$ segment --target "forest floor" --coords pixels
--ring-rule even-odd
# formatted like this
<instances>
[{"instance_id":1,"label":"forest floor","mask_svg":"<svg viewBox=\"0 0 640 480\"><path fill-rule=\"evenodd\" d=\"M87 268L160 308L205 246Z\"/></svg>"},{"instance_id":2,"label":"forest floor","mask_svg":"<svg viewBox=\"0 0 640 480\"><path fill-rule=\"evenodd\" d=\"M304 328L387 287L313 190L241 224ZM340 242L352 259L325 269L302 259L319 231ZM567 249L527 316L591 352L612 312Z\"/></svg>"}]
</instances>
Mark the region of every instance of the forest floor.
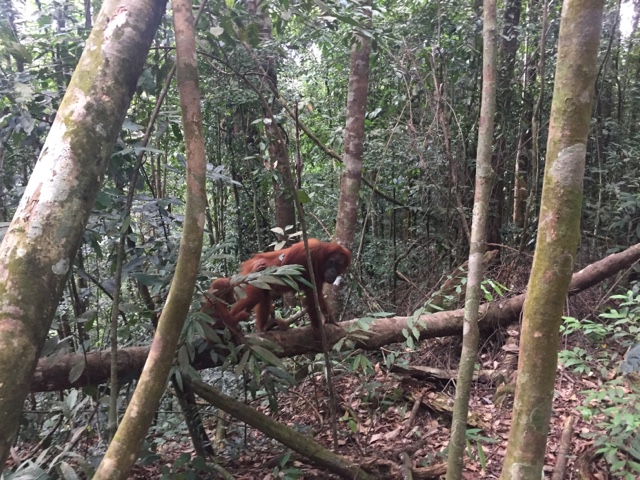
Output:
<instances>
[{"instance_id":1,"label":"forest floor","mask_svg":"<svg viewBox=\"0 0 640 480\"><path fill-rule=\"evenodd\" d=\"M335 370L335 385L339 404L337 413L338 453L354 463L361 464L374 460L384 464L401 464L400 455L406 451L415 467L442 465L446 462L444 452L448 444L455 374L460 348L460 338L452 337L421 342L413 352L401 345L391 345L375 352L355 352ZM481 376L474 382L470 404L470 435L464 474L464 479L498 479L503 462L509 433L513 403L512 393L496 397L497 386L506 379L490 374L497 371L513 372L517 368L518 330L515 326L483 337L479 357ZM240 422L227 418L225 436L215 441L217 413L201 402L206 431L215 444L216 462L238 480L287 478L318 479L339 478L306 463L294 453L289 456L285 447ZM590 369L578 374L560 365L556 377L554 402L544 470L545 478L550 478L557 461L565 422L572 415L575 419L564 478L569 480L581 478L576 469L577 459L593 449L593 433L599 433L594 421L587 423L576 409L584 404L586 390L599 390L605 382L618 374L614 366L604 372L594 361ZM157 424L151 429L148 439L155 445L153 454L147 451L133 469L130 479L171 479L218 478L195 470L193 447L179 411L159 412ZM277 412L271 411L265 398L247 402L255 408L283 423L313 437L326 448L333 449L326 383L322 375L315 373L279 395ZM561 350L583 349L586 358L595 359L603 353L621 358L626 353L614 344L593 341L580 333L561 337ZM569 303L569 311L577 318L588 317L600 300L595 293L584 292ZM96 438L91 434L88 443L82 440L72 449L85 458L96 458L101 447L92 443ZM590 461L590 480L612 478L601 461ZM14 452L26 459L33 445L23 445ZM386 366L390 357L396 358L391 369ZM425 373L424 366L438 370ZM314 363L320 369L322 364L320 360Z\"/></svg>"},{"instance_id":2,"label":"forest floor","mask_svg":"<svg viewBox=\"0 0 640 480\"><path fill-rule=\"evenodd\" d=\"M338 453L353 463L401 464L400 455L406 451L413 462L413 467L444 466L454 391L450 368L457 366L460 338L446 338L421 342L418 349L399 355L402 345L388 346L384 351L363 353L370 363L360 360L351 363L370 367L353 371L344 368L335 370L335 383L339 406L337 415ZM465 479L498 479L504 459L510 426L513 395L496 396L496 381L487 372L505 369L506 364L515 366L517 347L510 347L509 339L517 338L516 328L495 333L484 340L479 357L482 375L474 382L469 411L470 435L464 474ZM340 478L303 462L295 453L288 457L286 448L258 431L227 417L225 435L215 443L216 461L237 480L269 480L278 478L319 480ZM591 436L599 430L583 420L576 408L584 403L585 391L602 388L604 378L613 378L617 373L615 367L608 372L591 373L575 374L560 365L557 371L553 409L544 470L545 478L550 478L557 461L564 426L567 418L573 415L575 423L571 438L565 479L587 478L597 480L612 479L602 461L590 461L590 477L581 477L576 469L577 459L582 455L593 450ZM197 470L193 461L195 454L179 410L159 413L158 420L147 438L155 445L153 454L147 450L131 472L131 479L178 479L219 478ZM278 395L278 412L271 411L265 399L248 402L255 408L283 423L313 437L328 449L333 448L325 379L317 373ZM594 343L579 333L563 338L561 349L584 348L594 359L603 348L612 356L611 346ZM89 460L100 453L94 435L76 444L73 450ZM208 434L213 441L216 434L217 413L202 402L202 414ZM406 363L403 367L385 368L384 360L393 351ZM13 452L19 457L28 458L33 445L23 444ZM421 367L435 368L441 375L423 371ZM7 467L12 468L15 464L10 458Z\"/></svg>"},{"instance_id":3,"label":"forest floor","mask_svg":"<svg viewBox=\"0 0 640 480\"><path fill-rule=\"evenodd\" d=\"M400 453L407 452L415 468L446 464L445 450L449 440L450 411L453 403L454 387L450 372L457 366L461 338L444 338L421 342L415 351L403 350L402 345L392 345L380 351L363 353L369 361L369 369L336 370L338 448L337 453L358 465L375 458L382 463L401 464ZM512 371L517 368L518 330L517 326L482 337L479 356L480 370L487 373L474 382L469 412L471 434L465 461L464 479L498 479L503 464L510 428L514 394L496 395L496 388L503 379L491 375L492 371ZM558 365L552 415L543 476L550 479L558 459L563 431L568 418L573 417L575 421L569 443L565 479L589 478L595 480L611 478L604 461L593 458L593 435L601 433L593 420L586 422L577 410L585 402L586 390L601 390L604 383L619 374L614 366L605 371L594 361L579 373ZM323 479L339 478L305 463L295 455L287 456L287 449L244 424L230 420L225 439L216 448L221 465L238 480L284 478ZM251 401L252 406L296 429L312 436L325 447L332 449L331 425L324 378L315 374L278 396L278 413L271 412L266 401ZM579 332L562 337L560 350L582 350L587 361L605 355L621 359L625 352L617 345L594 341ZM568 302L568 311L576 318L590 317L596 322L601 321L593 317L606 293L595 288L579 294ZM184 436L182 442L166 443L161 454L165 466L180 454L193 453L191 443ZM146 467L138 465L135 470L135 479L159 478L159 465L155 463ZM385 361L393 354L396 358L395 364L405 363L405 368L386 368ZM576 468L582 457L586 459L588 476L582 477ZM512 291L523 291L528 277L524 272ZM212 439L215 433L214 417L209 415L207 429ZM430 367L446 373L441 376L420 371L420 367ZM350 365L364 365L352 358Z\"/></svg>"},{"instance_id":4,"label":"forest floor","mask_svg":"<svg viewBox=\"0 0 640 480\"><path fill-rule=\"evenodd\" d=\"M414 372L395 373L383 367L381 353L367 354L373 365L373 370L370 374L336 371L336 387L340 405L338 415L339 454L358 464L370 459L398 463L401 452L408 452L415 467L446 463L443 453L448 444L450 416L446 407L440 407L443 396L453 398L452 381L417 378ZM284 468L279 464L287 450L258 431L230 420L226 437L216 449L220 456L220 464L237 479L263 479L288 478L323 479L339 478L304 463L293 454ZM472 459L466 458L464 479L498 479L503 462L509 433L513 395L507 395L502 403L494 402L495 386L491 382L481 379L474 384L470 406L471 428L477 428L469 444ZM577 457L590 450L592 443L587 437L597 430L582 420L576 409L584 400L583 390L598 388L597 376L572 374L560 365L556 381L554 405L545 464L545 478L550 478L557 459L561 437L566 419L575 416L565 479L581 478L574 467ZM326 447L331 449L332 439L325 383L320 375L303 381L278 397L278 411L274 414L264 402L252 402L253 406L281 422L309 434ZM459 351L459 339L441 339L422 343L419 350L408 355L412 367L427 366L443 369L458 362L450 352ZM132 479L160 478L160 466L171 465L180 454L193 453L190 443L184 437L182 442L167 442L158 453L162 458L162 464L136 465ZM481 369L488 370L502 368L510 352L498 347L497 353L490 353L492 339L487 339L481 358ZM609 478L597 463L591 466L592 479ZM587 349L591 342L575 334L572 341ZM420 398L416 414L408 426L415 400ZM209 434L214 437L215 427L212 421L207 427ZM561 348L571 348L568 343Z\"/></svg>"}]
</instances>

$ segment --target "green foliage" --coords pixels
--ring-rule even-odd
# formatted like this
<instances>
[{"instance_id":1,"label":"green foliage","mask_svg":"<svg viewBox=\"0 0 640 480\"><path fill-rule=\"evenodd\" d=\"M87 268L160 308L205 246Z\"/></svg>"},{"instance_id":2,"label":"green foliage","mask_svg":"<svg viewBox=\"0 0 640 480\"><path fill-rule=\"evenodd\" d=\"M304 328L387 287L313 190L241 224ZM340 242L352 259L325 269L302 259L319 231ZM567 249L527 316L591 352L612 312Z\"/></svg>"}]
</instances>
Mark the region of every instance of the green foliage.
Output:
<instances>
[{"instance_id":1,"label":"green foliage","mask_svg":"<svg viewBox=\"0 0 640 480\"><path fill-rule=\"evenodd\" d=\"M561 328L561 333L564 335L569 335L576 332L580 332L587 336L591 340L596 343L601 341L606 335L610 333L610 329L600 322L595 322L587 318L579 320L573 317L562 317L563 321ZM600 315L604 318L604 314Z\"/></svg>"},{"instance_id":2,"label":"green foliage","mask_svg":"<svg viewBox=\"0 0 640 480\"><path fill-rule=\"evenodd\" d=\"M586 397L579 411L587 421L593 421L602 433L588 433L584 435L592 439L598 454L602 454L609 464L612 472L616 477L629 480L636 479L640 473L640 390L627 388L622 378L618 377L604 384L600 389L585 391Z\"/></svg>"},{"instance_id":3,"label":"green foliage","mask_svg":"<svg viewBox=\"0 0 640 480\"><path fill-rule=\"evenodd\" d=\"M223 362L223 370L231 370L237 378L242 378L245 386L253 398L265 398L270 408L274 411L278 411L278 393L285 391L296 382L295 378L290 374L288 369L282 361L273 353L278 347L263 340L256 341L248 338L247 343L233 348Z\"/></svg>"},{"instance_id":4,"label":"green foliage","mask_svg":"<svg viewBox=\"0 0 640 480\"><path fill-rule=\"evenodd\" d=\"M293 462L291 462L291 453L286 453L280 457L278 461L278 465L273 469L272 474L273 478L281 478L285 480L295 480L303 477L301 470L292 465L288 465Z\"/></svg>"},{"instance_id":5,"label":"green foliage","mask_svg":"<svg viewBox=\"0 0 640 480\"><path fill-rule=\"evenodd\" d=\"M576 373L590 375L596 371L604 381L602 386L581 392L586 396L578 410L585 420L593 424L599 431L584 434L587 438L592 438L598 454L602 454L616 478L635 479L640 473L640 391L632 381L621 376L611 379L610 370L617 367L618 354L598 349L595 355L590 353L587 349L575 346L569 350L560 351L559 357L562 364ZM599 315L605 322L599 323L586 319L578 320L572 317L565 317L562 329L563 335L581 333L595 345L621 345L627 347L638 340L638 322L640 310L640 296L629 290L624 294L610 296L610 300L617 301L617 307L608 309Z\"/></svg>"},{"instance_id":6,"label":"green foliage","mask_svg":"<svg viewBox=\"0 0 640 480\"><path fill-rule=\"evenodd\" d=\"M621 342L621 344L627 347L636 342L640 339L640 294L630 290L623 294L610 296L611 300L620 300L618 308L613 308L601 314L601 317L612 321L609 326L612 338Z\"/></svg>"},{"instance_id":7,"label":"green foliage","mask_svg":"<svg viewBox=\"0 0 640 480\"><path fill-rule=\"evenodd\" d=\"M300 284L312 288L312 284L303 277L305 269L300 265L284 265L282 266L272 266L260 271L251 273L247 275L236 275L232 278L232 282L237 285L249 284L262 289L271 290L271 285L278 285L290 287L295 291L300 291Z\"/></svg>"},{"instance_id":8,"label":"green foliage","mask_svg":"<svg viewBox=\"0 0 640 480\"><path fill-rule=\"evenodd\" d=\"M416 342L419 341L420 336L420 332L417 327L419 322L421 322L419 319L419 315L414 315L407 318L407 327L402 329L402 333L405 338L405 342L408 348L412 350L416 349Z\"/></svg>"},{"instance_id":9,"label":"green foliage","mask_svg":"<svg viewBox=\"0 0 640 480\"><path fill-rule=\"evenodd\" d=\"M345 361L350 371L365 375L372 374L374 370L374 366L366 355L362 353L358 353L348 357Z\"/></svg>"},{"instance_id":10,"label":"green foliage","mask_svg":"<svg viewBox=\"0 0 640 480\"><path fill-rule=\"evenodd\" d=\"M637 342L640 337L640 295L636 294L632 289L623 294L612 295L609 299L618 303L616 307L609 308L598 316L605 322L598 322L588 319L577 319L573 317L563 317L563 324L561 328L561 333L566 336L576 333L581 333L595 344L605 346L609 343L627 348ZM612 361L616 360L617 354L611 354L604 350L598 350L595 356L586 349L576 346L569 350L564 350L559 353L559 359L567 367L578 373L592 373L594 365L605 379Z\"/></svg>"},{"instance_id":11,"label":"green foliage","mask_svg":"<svg viewBox=\"0 0 640 480\"><path fill-rule=\"evenodd\" d=\"M196 457L192 459L190 454L185 453L181 453L172 465L163 465L160 470L161 472L160 480L195 480L208 477L217 477L216 470L213 464L209 464L201 457Z\"/></svg>"},{"instance_id":12,"label":"green foliage","mask_svg":"<svg viewBox=\"0 0 640 480\"><path fill-rule=\"evenodd\" d=\"M504 296L509 290L506 286L500 283L493 279L486 279L481 282L481 288L483 292L485 301L490 302L495 301L494 293L500 298Z\"/></svg>"},{"instance_id":13,"label":"green foliage","mask_svg":"<svg viewBox=\"0 0 640 480\"><path fill-rule=\"evenodd\" d=\"M591 374L591 364L593 360L593 356L588 353L585 349L578 347L574 347L570 350L562 350L559 354L559 360L565 367L579 374Z\"/></svg>"},{"instance_id":14,"label":"green foliage","mask_svg":"<svg viewBox=\"0 0 640 480\"><path fill-rule=\"evenodd\" d=\"M326 239L333 233L343 167L303 133L297 146L295 123L270 88L262 67L268 63L277 81L278 92L310 131L339 156L343 154L349 63L354 31L374 39L365 123L364 176L372 186L361 188L354 254L347 312L360 317L353 330L335 346L335 366L367 377L378 360L388 366L407 361L408 353L418 348L421 308L446 277L467 259L468 244L459 215L471 219L481 72L481 10L478 2L374 2L370 28L361 2L264 1L258 14L248 11L246 2L227 0L211 2L198 22L199 71L207 162L208 209L199 290L205 290L213 277L234 275L238 264L252 253L270 248L282 233L296 238L298 228L276 228L272 187L281 177L271 160L262 96L272 108L292 161L300 148L299 198L305 205L310 236ZM148 344L153 333L152 316L162 309L175 268L182 227L185 186L185 150L174 80L146 148L140 143L155 104L173 66L171 17L169 13L155 40L112 157L43 353L52 356L106 348L120 234L127 236L118 323L119 346ZM16 2L4 2L0 14L0 230L11 219L36 162L87 36L82 2L42 0L22 18ZM589 142L583 217L585 256L600 257L605 245L630 245L640 240L640 131L638 127L640 49L637 42L615 37L608 55L609 39L605 34L597 103ZM499 198L492 199L491 214L506 247L531 246L541 183L534 172L543 168L560 5L559 1L550 6L544 76L528 71L539 60L540 6L526 4L519 28L520 40L507 90L499 93L496 159L506 159ZM233 347L228 332L214 328L195 297L177 357L179 367L189 369L199 338L220 346L212 355L245 381L250 392L277 407L277 394L292 384L288 363L262 342ZM636 292L612 298L619 305L601 316L607 323L565 318L564 334L582 333L599 348L573 347L560 355L565 365L575 371L605 377L614 359L601 345L620 342L624 347L638 339L638 303ZM95 388L77 396L75 406L55 404L44 394L38 406L56 406L47 422L30 417L21 430L21 440L36 443L62 419L63 425L90 423L81 413L89 397L100 420L90 424L94 431L104 427L104 397ZM369 323L389 313L414 314L408 319L402 347L381 352L379 359L356 349L357 341L370 335ZM512 222L513 164L519 153L525 155L522 172L531 198L527 225ZM64 476L72 475L52 444L63 437L54 436L36 460L23 464L35 475L52 475L51 464ZM271 269L240 280L265 288L283 284L298 288L304 283L298 270ZM525 138L542 80L548 89L535 116L540 129L535 160L531 139ZM504 296L508 288L491 278L481 283L485 302ZM396 401L396 397L367 382L366 401ZM273 474L294 479L299 474L285 457ZM460 301L460 295L448 294L438 310ZM145 160L137 182L132 180L140 152ZM136 190L131 212L124 211L130 189ZM177 436L181 427L175 416L166 423ZM186 475L179 465L162 475ZM478 437L468 437L478 445L477 460L484 465ZM310 359L308 368L322 370L322 363ZM79 363L70 374L81 375L85 366ZM455 294L464 292L464 279L455 286ZM347 421L349 428L358 428L355 416ZM444 96L438 104L435 91Z\"/></svg>"},{"instance_id":15,"label":"green foliage","mask_svg":"<svg viewBox=\"0 0 640 480\"><path fill-rule=\"evenodd\" d=\"M466 431L467 453L471 459L478 461L483 470L486 469L487 464L486 461L486 456L483 448L483 444L497 444L499 440L480 435L481 429L473 428L468 428Z\"/></svg>"},{"instance_id":16,"label":"green foliage","mask_svg":"<svg viewBox=\"0 0 640 480\"><path fill-rule=\"evenodd\" d=\"M81 391L76 389L70 389L62 401L55 400L49 395L37 395L38 407L53 412L49 417L43 417L36 412L25 412L23 423L20 433L20 440L34 443L41 438L40 450L38 454L26 459L11 471L5 470L3 479L19 480L30 478L57 479L57 478L72 479L93 475L93 468L88 458L75 452L73 448L74 444L81 436L89 434L93 425L94 415L87 415L87 411L94 407L98 416L102 414L103 410L100 405L96 405L90 395L83 395Z\"/></svg>"}]
</instances>

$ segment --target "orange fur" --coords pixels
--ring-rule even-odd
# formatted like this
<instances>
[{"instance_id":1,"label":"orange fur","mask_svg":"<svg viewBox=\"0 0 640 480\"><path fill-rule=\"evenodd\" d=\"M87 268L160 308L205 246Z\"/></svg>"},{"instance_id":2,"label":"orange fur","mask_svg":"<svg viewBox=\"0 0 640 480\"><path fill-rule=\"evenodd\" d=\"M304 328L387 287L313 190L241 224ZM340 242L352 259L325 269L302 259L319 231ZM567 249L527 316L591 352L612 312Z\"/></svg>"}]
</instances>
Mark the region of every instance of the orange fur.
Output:
<instances>
[{"instance_id":1,"label":"orange fur","mask_svg":"<svg viewBox=\"0 0 640 480\"><path fill-rule=\"evenodd\" d=\"M264 289L248 284L242 286L246 295L242 298L236 298L234 286L228 278L219 278L213 282L207 294L207 301L201 311L218 318L234 333L239 333L238 323L249 318L251 309L255 310L256 328L260 333L269 327L269 319L273 309L272 294L281 295L294 289L283 285L273 285L271 290ZM319 307L327 322L336 323L324 298L322 287L324 283L333 283L337 276L345 272L351 261L351 253L339 244L325 242L315 239L309 239L308 243L318 294ZM240 273L244 275L260 271L272 266L295 265L307 266L307 261L304 243L300 242L288 248L277 251L258 253L241 264ZM305 304L313 327L318 329L321 321L317 314L313 289L303 284L299 285L305 297ZM311 278L306 267L303 276L311 284ZM231 311L227 309L232 304Z\"/></svg>"}]
</instances>

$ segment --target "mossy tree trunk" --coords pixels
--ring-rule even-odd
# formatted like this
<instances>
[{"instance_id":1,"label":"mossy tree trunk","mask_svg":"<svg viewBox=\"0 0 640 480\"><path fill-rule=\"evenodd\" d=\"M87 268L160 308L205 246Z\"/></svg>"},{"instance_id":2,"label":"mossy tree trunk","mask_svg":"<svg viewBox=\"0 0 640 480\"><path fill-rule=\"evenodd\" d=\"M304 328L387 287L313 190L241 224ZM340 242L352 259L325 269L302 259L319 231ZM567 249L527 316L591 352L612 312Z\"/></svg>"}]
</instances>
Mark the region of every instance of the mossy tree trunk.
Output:
<instances>
[{"instance_id":1,"label":"mossy tree trunk","mask_svg":"<svg viewBox=\"0 0 640 480\"><path fill-rule=\"evenodd\" d=\"M551 113L544 180L535 254L524 309L517 384L512 423L507 452L501 476L502 480L513 479L524 480L541 478L552 406L557 361L559 330L564 303L575 262L575 257L579 236L587 136L590 122L604 0L565 0L562 11L554 92Z\"/></svg>"},{"instance_id":2,"label":"mossy tree trunk","mask_svg":"<svg viewBox=\"0 0 640 480\"><path fill-rule=\"evenodd\" d=\"M331 452L311 438L286 425L279 423L263 413L256 410L251 407L224 394L213 387L186 374L184 378L185 384L198 395L213 405L252 427L257 429L291 449L309 459L315 464L344 478L353 479L372 480L379 477L370 474L355 464L342 457Z\"/></svg>"},{"instance_id":3,"label":"mossy tree trunk","mask_svg":"<svg viewBox=\"0 0 640 480\"><path fill-rule=\"evenodd\" d=\"M195 22L192 10L191 0L172 0L176 45L176 59L178 87L186 148L187 165L186 178L186 200L184 223L176 269L166 303L162 311L149 353L138 384L120 425L95 475L93 480L126 478L136 459L165 389L181 331L192 300L202 247L206 204L205 180L206 164L199 90L195 35Z\"/></svg>"},{"instance_id":4,"label":"mossy tree trunk","mask_svg":"<svg viewBox=\"0 0 640 480\"><path fill-rule=\"evenodd\" d=\"M103 5L66 92L39 158L0 250L0 472L16 434L19 416L41 349L44 343L97 194L115 142L144 64L148 50L165 9L165 1L139 0L106 0Z\"/></svg>"},{"instance_id":5,"label":"mossy tree trunk","mask_svg":"<svg viewBox=\"0 0 640 480\"><path fill-rule=\"evenodd\" d=\"M466 447L466 430L470 392L477 354L479 335L478 321L480 300L482 295L481 284L483 277L483 257L486 249L487 227L491 189L494 174L491 162L495 119L496 99L496 31L497 27L496 14L496 0L483 0L483 70L482 93L476 169L476 178L470 248L468 278L466 290L462 351L457 379L456 392L447 462L447 480L456 480L462 477L464 451Z\"/></svg>"}]
</instances>

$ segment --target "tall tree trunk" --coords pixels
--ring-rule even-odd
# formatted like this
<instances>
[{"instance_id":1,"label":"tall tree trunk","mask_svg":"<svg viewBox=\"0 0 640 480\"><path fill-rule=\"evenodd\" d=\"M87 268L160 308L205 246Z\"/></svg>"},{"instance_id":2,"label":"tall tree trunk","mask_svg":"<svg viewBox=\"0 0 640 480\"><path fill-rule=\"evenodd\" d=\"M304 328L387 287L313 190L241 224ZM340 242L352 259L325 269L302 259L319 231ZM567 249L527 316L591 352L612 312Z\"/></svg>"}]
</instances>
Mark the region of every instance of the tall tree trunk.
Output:
<instances>
[{"instance_id":1,"label":"tall tree trunk","mask_svg":"<svg viewBox=\"0 0 640 480\"><path fill-rule=\"evenodd\" d=\"M271 165L275 167L278 172L278 180L274 181L275 207L276 226L285 231L286 227L296 225L294 203L292 196L286 185L287 171L290 171L290 164L288 152L284 137L279 130L279 126L273 117L270 122L265 124L265 129L269 142L268 149ZM255 15L259 23L260 35L263 44L267 44L272 41L272 29L271 20L267 11L263 8L267 3L250 0L247 4L247 9ZM274 89L277 89L277 63L275 54L268 53L261 66L266 82L270 82ZM276 233L278 239L284 242L287 238L286 234ZM264 110L264 116L269 119L269 114ZM269 87L265 87L265 93L269 91Z\"/></svg>"},{"instance_id":2,"label":"tall tree trunk","mask_svg":"<svg viewBox=\"0 0 640 480\"><path fill-rule=\"evenodd\" d=\"M335 234L334 240L349 250L353 249L358 213L360 188L362 176L362 167L363 147L365 132L365 119L369 79L371 44L371 38L356 33L351 50L346 112L346 122L343 160L345 168L341 178L340 193ZM329 288L329 299L335 313L342 304L341 294L342 290L341 285L334 285ZM371 16L371 10L368 6L363 8L366 15Z\"/></svg>"},{"instance_id":3,"label":"tall tree trunk","mask_svg":"<svg viewBox=\"0 0 640 480\"><path fill-rule=\"evenodd\" d=\"M0 247L0 289L2 296L0 303L0 472L16 434L19 417L16 413L26 397L37 360L68 277L72 260L79 246L103 176L155 32L164 12L165 3L151 0L106 0L103 6L60 106L48 137L9 229Z\"/></svg>"},{"instance_id":4,"label":"tall tree trunk","mask_svg":"<svg viewBox=\"0 0 640 480\"><path fill-rule=\"evenodd\" d=\"M528 184L531 180L530 173L531 169L532 131L531 121L533 117L535 105L532 86L536 81L538 60L540 56L540 51L531 47L537 43L536 39L545 33L541 31L540 35L528 35L525 40L527 51L534 50L533 54L525 56L524 67L525 73L523 81L523 111L520 122L520 134L518 140L514 170L513 201L513 223L522 229L526 214L526 206L528 195ZM528 10L528 24L533 25L539 24L539 0L534 0L529 3Z\"/></svg>"},{"instance_id":5,"label":"tall tree trunk","mask_svg":"<svg viewBox=\"0 0 640 480\"><path fill-rule=\"evenodd\" d=\"M84 0L85 25L85 27L87 30L92 28L91 4L91 0Z\"/></svg>"},{"instance_id":6,"label":"tall tree trunk","mask_svg":"<svg viewBox=\"0 0 640 480\"><path fill-rule=\"evenodd\" d=\"M601 64L596 86L595 125L595 134L593 138L595 142L595 157L597 177L597 201L595 207L596 216L593 228L593 236L599 235L603 198L607 187L604 173L611 142L610 127L605 126L612 120L614 108L614 82L617 75L617 63L615 59L618 53L613 53L615 47L615 52L619 52L620 42L620 31L619 27L620 11L620 1L618 1L616 9L606 13L604 23L608 38L607 48Z\"/></svg>"},{"instance_id":7,"label":"tall tree trunk","mask_svg":"<svg viewBox=\"0 0 640 480\"><path fill-rule=\"evenodd\" d=\"M7 203L8 197L5 186L4 173L5 149L0 143L0 222L6 222L8 218L8 214Z\"/></svg>"},{"instance_id":8,"label":"tall tree trunk","mask_svg":"<svg viewBox=\"0 0 640 480\"><path fill-rule=\"evenodd\" d=\"M501 63L498 75L498 97L500 101L498 105L498 139L494 153L492 162L496 177L492 190L491 201L492 214L489 219L488 232L488 243L493 244L498 244L502 242L501 231L503 222L505 202L505 170L508 144L507 139L507 132L509 127L511 106L513 99L513 80L516 58L519 42L519 31L521 8L521 0L506 0L505 5L501 50Z\"/></svg>"},{"instance_id":9,"label":"tall tree trunk","mask_svg":"<svg viewBox=\"0 0 640 480\"><path fill-rule=\"evenodd\" d=\"M562 12L554 93L550 120L547 155L535 254L524 309L517 382L513 416L507 452L501 476L502 480L515 479L524 480L541 478L552 406L557 360L559 330L564 303L572 273L579 236L587 137L590 121L604 0L565 0Z\"/></svg>"},{"instance_id":10,"label":"tall tree trunk","mask_svg":"<svg viewBox=\"0 0 640 480\"><path fill-rule=\"evenodd\" d=\"M476 183L471 234L468 276L466 291L462 351L458 373L447 464L447 480L459 480L462 476L464 451L466 447L466 429L471 385L476 361L479 336L478 320L479 316L479 306L482 295L481 284L483 277L483 258L486 247L486 235L491 189L494 173L491 165L496 103L496 33L497 29L496 12L496 0L484 0L483 13L483 77L476 173Z\"/></svg>"},{"instance_id":11,"label":"tall tree trunk","mask_svg":"<svg viewBox=\"0 0 640 480\"><path fill-rule=\"evenodd\" d=\"M191 301L199 268L203 239L206 198L206 165L198 80L195 34L195 23L190 0L172 0L176 45L176 68L187 159L186 184L186 201L183 230L175 272L166 303L162 311L146 363L133 396L117 431L94 476L94 480L126 478L135 461L162 397L173 362L174 354Z\"/></svg>"}]
</instances>

